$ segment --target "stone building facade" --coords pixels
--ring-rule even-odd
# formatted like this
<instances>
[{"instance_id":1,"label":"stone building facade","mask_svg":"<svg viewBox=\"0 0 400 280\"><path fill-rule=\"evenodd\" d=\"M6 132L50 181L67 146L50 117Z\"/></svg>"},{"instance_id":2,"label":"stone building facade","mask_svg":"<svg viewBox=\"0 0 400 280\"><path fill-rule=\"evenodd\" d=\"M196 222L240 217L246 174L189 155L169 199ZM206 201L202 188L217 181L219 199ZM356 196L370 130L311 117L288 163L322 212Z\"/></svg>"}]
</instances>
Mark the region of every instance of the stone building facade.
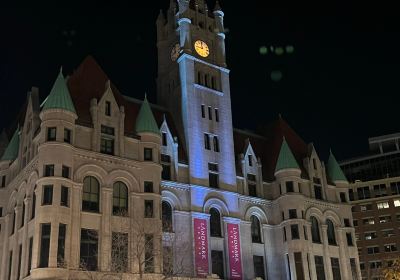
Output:
<instances>
[{"instance_id":1,"label":"stone building facade","mask_svg":"<svg viewBox=\"0 0 400 280\"><path fill-rule=\"evenodd\" d=\"M38 89L31 88L21 118L17 120L0 162L0 226L0 279L63 279L93 275L109 278L116 269L116 258L123 259L123 279L160 278L167 276L208 277L213 274L226 279L361 279L348 190L349 185L333 155L325 166L312 144L308 145L280 118L255 133L233 128L230 96L229 73L225 58L224 14L218 3L211 11L202 0L172 1L166 15L161 12L157 20L158 48L158 106L124 96L114 85L92 57L87 57L67 79L60 72L48 97L40 105Z\"/></svg>"}]
</instances>

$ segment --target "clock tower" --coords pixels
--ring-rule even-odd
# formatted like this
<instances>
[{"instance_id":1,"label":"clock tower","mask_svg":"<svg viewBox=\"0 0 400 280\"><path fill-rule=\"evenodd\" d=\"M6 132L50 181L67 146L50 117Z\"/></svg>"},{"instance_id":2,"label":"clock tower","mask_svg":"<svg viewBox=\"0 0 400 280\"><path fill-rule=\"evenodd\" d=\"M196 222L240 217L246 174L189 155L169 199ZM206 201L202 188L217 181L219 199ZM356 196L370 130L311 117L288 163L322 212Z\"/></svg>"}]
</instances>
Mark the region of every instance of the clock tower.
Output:
<instances>
[{"instance_id":1,"label":"clock tower","mask_svg":"<svg viewBox=\"0 0 400 280\"><path fill-rule=\"evenodd\" d=\"M229 70L226 65L225 52L225 36L223 22L224 15L217 0L214 10L210 10L204 0L172 0L165 17L161 10L157 21L158 73L157 83L158 91L158 102L172 113L176 125L178 129L178 134L184 144L188 158L189 175L191 184L201 185L236 191L236 179L229 78Z\"/></svg>"}]
</instances>

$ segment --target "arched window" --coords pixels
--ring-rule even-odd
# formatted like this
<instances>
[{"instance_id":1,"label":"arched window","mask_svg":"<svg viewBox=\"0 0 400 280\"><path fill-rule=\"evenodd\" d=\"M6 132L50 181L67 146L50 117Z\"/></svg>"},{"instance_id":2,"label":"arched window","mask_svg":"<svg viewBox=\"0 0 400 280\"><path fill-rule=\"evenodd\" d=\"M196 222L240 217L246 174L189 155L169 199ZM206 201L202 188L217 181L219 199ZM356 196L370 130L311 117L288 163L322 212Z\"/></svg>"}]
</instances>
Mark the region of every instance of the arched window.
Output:
<instances>
[{"instance_id":1,"label":"arched window","mask_svg":"<svg viewBox=\"0 0 400 280\"><path fill-rule=\"evenodd\" d=\"M334 225L332 221L328 219L327 221L326 219L327 227L328 243L330 245L336 245L335 230Z\"/></svg>"},{"instance_id":2,"label":"arched window","mask_svg":"<svg viewBox=\"0 0 400 280\"><path fill-rule=\"evenodd\" d=\"M82 207L82 211L99 212L99 184L98 180L94 177L90 176L84 178L83 185L83 192Z\"/></svg>"},{"instance_id":3,"label":"arched window","mask_svg":"<svg viewBox=\"0 0 400 280\"><path fill-rule=\"evenodd\" d=\"M314 217L312 215L311 220L311 225L312 237L312 241L315 243L321 243L320 233L319 229L319 225L318 220Z\"/></svg>"},{"instance_id":4,"label":"arched window","mask_svg":"<svg viewBox=\"0 0 400 280\"><path fill-rule=\"evenodd\" d=\"M214 208L211 208L209 212L210 216L210 235L216 237L220 237L221 235L221 223L220 214L218 210Z\"/></svg>"},{"instance_id":5,"label":"arched window","mask_svg":"<svg viewBox=\"0 0 400 280\"><path fill-rule=\"evenodd\" d=\"M164 201L162 203L162 222L163 232L172 232L172 208L170 204L168 202Z\"/></svg>"},{"instance_id":6,"label":"arched window","mask_svg":"<svg viewBox=\"0 0 400 280\"><path fill-rule=\"evenodd\" d=\"M124 183L120 182L116 182L113 186L113 213L114 215L125 216L128 214L128 191L127 187Z\"/></svg>"},{"instance_id":7,"label":"arched window","mask_svg":"<svg viewBox=\"0 0 400 280\"><path fill-rule=\"evenodd\" d=\"M259 220L256 216L252 215L250 218L251 224L251 230L252 242L255 243L261 243L261 235L260 224Z\"/></svg>"}]
</instances>

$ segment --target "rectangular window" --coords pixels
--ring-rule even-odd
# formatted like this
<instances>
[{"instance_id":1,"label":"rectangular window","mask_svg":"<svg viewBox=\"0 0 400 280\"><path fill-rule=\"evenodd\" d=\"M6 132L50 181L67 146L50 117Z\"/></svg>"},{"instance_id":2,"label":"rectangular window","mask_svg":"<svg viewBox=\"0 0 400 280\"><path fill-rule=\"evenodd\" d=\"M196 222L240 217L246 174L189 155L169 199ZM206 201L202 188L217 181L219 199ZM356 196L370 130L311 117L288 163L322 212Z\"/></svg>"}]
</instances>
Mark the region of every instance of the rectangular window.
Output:
<instances>
[{"instance_id":1,"label":"rectangular window","mask_svg":"<svg viewBox=\"0 0 400 280\"><path fill-rule=\"evenodd\" d=\"M153 218L153 200L146 200L144 201L145 205L145 218Z\"/></svg>"},{"instance_id":2,"label":"rectangular window","mask_svg":"<svg viewBox=\"0 0 400 280\"><path fill-rule=\"evenodd\" d=\"M33 242L33 237L29 238L29 244L28 261L28 274L26 275L30 275L30 272L32 264L32 258Z\"/></svg>"},{"instance_id":3,"label":"rectangular window","mask_svg":"<svg viewBox=\"0 0 400 280\"><path fill-rule=\"evenodd\" d=\"M202 118L205 118L205 105L202 104L201 107L201 112Z\"/></svg>"},{"instance_id":4,"label":"rectangular window","mask_svg":"<svg viewBox=\"0 0 400 280\"><path fill-rule=\"evenodd\" d=\"M63 165L62 168L62 177L65 178L70 178L70 167L66 166Z\"/></svg>"},{"instance_id":5,"label":"rectangular window","mask_svg":"<svg viewBox=\"0 0 400 280\"><path fill-rule=\"evenodd\" d=\"M208 116L209 120L212 120L212 110L210 106L208 106Z\"/></svg>"},{"instance_id":6,"label":"rectangular window","mask_svg":"<svg viewBox=\"0 0 400 280\"><path fill-rule=\"evenodd\" d=\"M213 139L214 151L216 152L220 152L219 143L218 136L214 136Z\"/></svg>"},{"instance_id":7,"label":"rectangular window","mask_svg":"<svg viewBox=\"0 0 400 280\"><path fill-rule=\"evenodd\" d=\"M3 213L3 207L0 207L0 217L2 217Z\"/></svg>"},{"instance_id":8,"label":"rectangular window","mask_svg":"<svg viewBox=\"0 0 400 280\"><path fill-rule=\"evenodd\" d=\"M206 150L210 150L211 149L210 144L210 135L206 133L204 135L204 145L206 146L204 146Z\"/></svg>"},{"instance_id":9,"label":"rectangular window","mask_svg":"<svg viewBox=\"0 0 400 280\"><path fill-rule=\"evenodd\" d=\"M372 209L372 204L367 204L363 205L360 205L360 211L362 212L367 211L371 211Z\"/></svg>"},{"instance_id":10,"label":"rectangular window","mask_svg":"<svg viewBox=\"0 0 400 280\"><path fill-rule=\"evenodd\" d=\"M377 209L385 209L389 208L389 203L387 202L378 202L377 205Z\"/></svg>"},{"instance_id":11,"label":"rectangular window","mask_svg":"<svg viewBox=\"0 0 400 280\"><path fill-rule=\"evenodd\" d=\"M40 250L39 267L41 268L48 267L49 257L50 242L51 228L51 224L41 224L41 237Z\"/></svg>"},{"instance_id":12,"label":"rectangular window","mask_svg":"<svg viewBox=\"0 0 400 280\"><path fill-rule=\"evenodd\" d=\"M394 202L394 207L400 207L400 200L398 199L396 199L392 202Z\"/></svg>"},{"instance_id":13,"label":"rectangular window","mask_svg":"<svg viewBox=\"0 0 400 280\"><path fill-rule=\"evenodd\" d=\"M358 220L353 219L353 226L356 227L358 226Z\"/></svg>"},{"instance_id":14,"label":"rectangular window","mask_svg":"<svg viewBox=\"0 0 400 280\"><path fill-rule=\"evenodd\" d=\"M369 232L364 234L365 240L369 240L376 239L377 237L377 233L375 232Z\"/></svg>"},{"instance_id":15,"label":"rectangular window","mask_svg":"<svg viewBox=\"0 0 400 280\"><path fill-rule=\"evenodd\" d=\"M264 265L263 256L253 256L254 273L255 275L253 276L258 277L262 279L265 279L264 269Z\"/></svg>"},{"instance_id":16,"label":"rectangular window","mask_svg":"<svg viewBox=\"0 0 400 280\"><path fill-rule=\"evenodd\" d=\"M296 219L297 217L297 210L295 209L289 209L289 219Z\"/></svg>"},{"instance_id":17,"label":"rectangular window","mask_svg":"<svg viewBox=\"0 0 400 280\"><path fill-rule=\"evenodd\" d=\"M163 146L167 146L167 133L163 132L162 135L162 144Z\"/></svg>"},{"instance_id":18,"label":"rectangular window","mask_svg":"<svg viewBox=\"0 0 400 280\"><path fill-rule=\"evenodd\" d=\"M248 187L249 195L250 196L256 197L257 195L256 188L256 184L252 183L248 183Z\"/></svg>"},{"instance_id":19,"label":"rectangular window","mask_svg":"<svg viewBox=\"0 0 400 280\"><path fill-rule=\"evenodd\" d=\"M56 141L56 127L50 127L48 128L47 129L47 141Z\"/></svg>"},{"instance_id":20,"label":"rectangular window","mask_svg":"<svg viewBox=\"0 0 400 280\"><path fill-rule=\"evenodd\" d=\"M120 273L123 272L127 272L128 268L128 264L129 260L128 255L128 233L113 232L112 234L111 263L111 271Z\"/></svg>"},{"instance_id":21,"label":"rectangular window","mask_svg":"<svg viewBox=\"0 0 400 280\"><path fill-rule=\"evenodd\" d=\"M313 177L313 181L316 185L317 184L321 185L321 179L317 177Z\"/></svg>"},{"instance_id":22,"label":"rectangular window","mask_svg":"<svg viewBox=\"0 0 400 280\"><path fill-rule=\"evenodd\" d=\"M149 193L153 193L153 182L149 181L144 181L144 192Z\"/></svg>"},{"instance_id":23,"label":"rectangular window","mask_svg":"<svg viewBox=\"0 0 400 280\"><path fill-rule=\"evenodd\" d=\"M101 125L101 132L102 134L106 134L112 136L116 135L115 134L115 129L112 127L107 126L103 125Z\"/></svg>"},{"instance_id":24,"label":"rectangular window","mask_svg":"<svg viewBox=\"0 0 400 280\"><path fill-rule=\"evenodd\" d=\"M49 165L45 165L44 168L44 176L47 177L54 176L54 164L47 164Z\"/></svg>"},{"instance_id":25,"label":"rectangular window","mask_svg":"<svg viewBox=\"0 0 400 280\"><path fill-rule=\"evenodd\" d=\"M152 152L152 148L144 148L144 160L147 161L152 161L153 159Z\"/></svg>"},{"instance_id":26,"label":"rectangular window","mask_svg":"<svg viewBox=\"0 0 400 280\"><path fill-rule=\"evenodd\" d=\"M214 111L215 111L215 118L216 122L219 122L219 111L216 107Z\"/></svg>"},{"instance_id":27,"label":"rectangular window","mask_svg":"<svg viewBox=\"0 0 400 280\"><path fill-rule=\"evenodd\" d=\"M57 253L57 267L65 267L66 263L65 262L65 248L66 230L66 225L64 224L59 224L58 242Z\"/></svg>"},{"instance_id":28,"label":"rectangular window","mask_svg":"<svg viewBox=\"0 0 400 280\"><path fill-rule=\"evenodd\" d=\"M154 250L153 235L149 234L145 234L145 258L144 269L146 273L153 273L154 271Z\"/></svg>"},{"instance_id":29,"label":"rectangular window","mask_svg":"<svg viewBox=\"0 0 400 280\"><path fill-rule=\"evenodd\" d=\"M377 269L382 267L382 262L380 261L370 261L369 264L370 269Z\"/></svg>"},{"instance_id":30,"label":"rectangular window","mask_svg":"<svg viewBox=\"0 0 400 280\"><path fill-rule=\"evenodd\" d=\"M294 252L295 269L296 273L296 279L299 280L303 280L305 279L304 275L303 264L302 257L302 253L300 252Z\"/></svg>"},{"instance_id":31,"label":"rectangular window","mask_svg":"<svg viewBox=\"0 0 400 280\"><path fill-rule=\"evenodd\" d=\"M218 275L220 279L224 279L224 269L223 252L221 251L212 250L211 252L212 266L212 274L214 274Z\"/></svg>"},{"instance_id":32,"label":"rectangular window","mask_svg":"<svg viewBox=\"0 0 400 280\"><path fill-rule=\"evenodd\" d=\"M379 253L379 247L377 246L373 246L375 247L368 247L367 250L367 254L375 254Z\"/></svg>"},{"instance_id":33,"label":"rectangular window","mask_svg":"<svg viewBox=\"0 0 400 280\"><path fill-rule=\"evenodd\" d=\"M361 221L363 221L363 225L369 225L367 224L371 225L375 224L375 221L373 217L368 217L370 218L365 218Z\"/></svg>"},{"instance_id":34,"label":"rectangular window","mask_svg":"<svg viewBox=\"0 0 400 280\"><path fill-rule=\"evenodd\" d=\"M391 217L390 215L388 216L380 216L379 219L379 223L387 223L391 222Z\"/></svg>"},{"instance_id":35,"label":"rectangular window","mask_svg":"<svg viewBox=\"0 0 400 280\"><path fill-rule=\"evenodd\" d=\"M389 237L395 236L394 230L392 229L385 229L387 230L382 230L382 234L384 238ZM375 235L376 237L376 232Z\"/></svg>"},{"instance_id":36,"label":"rectangular window","mask_svg":"<svg viewBox=\"0 0 400 280\"><path fill-rule=\"evenodd\" d=\"M380 184L378 185L374 185L374 191L375 197L379 197L386 196L387 194L386 189L386 185L384 184Z\"/></svg>"},{"instance_id":37,"label":"rectangular window","mask_svg":"<svg viewBox=\"0 0 400 280\"><path fill-rule=\"evenodd\" d=\"M331 258L331 264L332 270L333 280L341 280L341 276L340 269L339 259L337 258Z\"/></svg>"},{"instance_id":38,"label":"rectangular window","mask_svg":"<svg viewBox=\"0 0 400 280\"><path fill-rule=\"evenodd\" d=\"M89 229L81 229L81 233L80 254L80 263L84 265L85 269L89 271L93 271L97 270L98 264L97 256L98 254L98 236L97 231Z\"/></svg>"},{"instance_id":39,"label":"rectangular window","mask_svg":"<svg viewBox=\"0 0 400 280\"><path fill-rule=\"evenodd\" d=\"M287 181L286 184L286 192L294 192L294 186L293 181Z\"/></svg>"},{"instance_id":40,"label":"rectangular window","mask_svg":"<svg viewBox=\"0 0 400 280\"><path fill-rule=\"evenodd\" d=\"M6 186L6 176L4 175L2 176L1 177L1 183L0 187L3 188Z\"/></svg>"},{"instance_id":41,"label":"rectangular window","mask_svg":"<svg viewBox=\"0 0 400 280\"><path fill-rule=\"evenodd\" d=\"M348 202L346 200L346 196L344 192L340 192L340 201L343 203Z\"/></svg>"},{"instance_id":42,"label":"rectangular window","mask_svg":"<svg viewBox=\"0 0 400 280\"><path fill-rule=\"evenodd\" d=\"M68 207L69 205L69 188L65 186L61 186L61 192L60 205L63 206Z\"/></svg>"},{"instance_id":43,"label":"rectangular window","mask_svg":"<svg viewBox=\"0 0 400 280\"><path fill-rule=\"evenodd\" d=\"M350 227L351 225L350 224L350 220L346 218L344 218L344 223L345 227Z\"/></svg>"},{"instance_id":44,"label":"rectangular window","mask_svg":"<svg viewBox=\"0 0 400 280\"><path fill-rule=\"evenodd\" d=\"M209 186L213 188L218 188L219 186L219 177L218 173L215 173L209 172Z\"/></svg>"},{"instance_id":45,"label":"rectangular window","mask_svg":"<svg viewBox=\"0 0 400 280\"><path fill-rule=\"evenodd\" d=\"M255 182L256 180L256 176L253 174L248 173L247 175L247 179L250 181L251 181Z\"/></svg>"},{"instance_id":46,"label":"rectangular window","mask_svg":"<svg viewBox=\"0 0 400 280\"><path fill-rule=\"evenodd\" d=\"M357 189L358 199L361 200L363 199L367 199L371 198L370 190L369 186L364 186L366 187L358 187Z\"/></svg>"},{"instance_id":47,"label":"rectangular window","mask_svg":"<svg viewBox=\"0 0 400 280\"><path fill-rule=\"evenodd\" d=\"M112 155L114 154L114 139L111 139L102 137L101 140L100 152L105 154Z\"/></svg>"},{"instance_id":48,"label":"rectangular window","mask_svg":"<svg viewBox=\"0 0 400 280\"><path fill-rule=\"evenodd\" d=\"M400 182L392 182L391 184L390 182L391 190L392 195L400 194Z\"/></svg>"},{"instance_id":49,"label":"rectangular window","mask_svg":"<svg viewBox=\"0 0 400 280\"><path fill-rule=\"evenodd\" d=\"M358 276L356 266L356 262L355 258L350 258L351 274L352 278L351 276L351 279L358 279Z\"/></svg>"},{"instance_id":50,"label":"rectangular window","mask_svg":"<svg viewBox=\"0 0 400 280\"><path fill-rule=\"evenodd\" d=\"M296 240L300 238L299 233L299 229L297 224L293 224L295 225L290 225L291 230L291 234L292 240Z\"/></svg>"},{"instance_id":51,"label":"rectangular window","mask_svg":"<svg viewBox=\"0 0 400 280\"><path fill-rule=\"evenodd\" d=\"M105 103L105 115L107 116L111 116L111 102L107 101Z\"/></svg>"},{"instance_id":52,"label":"rectangular window","mask_svg":"<svg viewBox=\"0 0 400 280\"><path fill-rule=\"evenodd\" d=\"M384 248L385 252L395 252L397 251L397 247L396 244L386 244L385 246L384 244Z\"/></svg>"},{"instance_id":53,"label":"rectangular window","mask_svg":"<svg viewBox=\"0 0 400 280\"><path fill-rule=\"evenodd\" d=\"M321 200L322 200L322 187L317 185L314 185L314 190L315 198Z\"/></svg>"},{"instance_id":54,"label":"rectangular window","mask_svg":"<svg viewBox=\"0 0 400 280\"><path fill-rule=\"evenodd\" d=\"M351 188L349 191L349 199L350 201L354 201L354 192Z\"/></svg>"},{"instance_id":55,"label":"rectangular window","mask_svg":"<svg viewBox=\"0 0 400 280\"><path fill-rule=\"evenodd\" d=\"M66 128L64 128L64 142L67 143L71 143L71 130Z\"/></svg>"},{"instance_id":56,"label":"rectangular window","mask_svg":"<svg viewBox=\"0 0 400 280\"><path fill-rule=\"evenodd\" d=\"M162 169L161 178L164 180L171 180L171 166L170 164L166 164L162 163L161 166L162 164Z\"/></svg>"},{"instance_id":57,"label":"rectangular window","mask_svg":"<svg viewBox=\"0 0 400 280\"><path fill-rule=\"evenodd\" d=\"M248 162L249 166L253 166L253 160L252 155L248 155Z\"/></svg>"},{"instance_id":58,"label":"rectangular window","mask_svg":"<svg viewBox=\"0 0 400 280\"><path fill-rule=\"evenodd\" d=\"M52 204L53 194L53 185L44 185L43 188L43 192L42 205L50 205Z\"/></svg>"},{"instance_id":59,"label":"rectangular window","mask_svg":"<svg viewBox=\"0 0 400 280\"><path fill-rule=\"evenodd\" d=\"M325 280L325 276L324 267L323 257L321 256L314 256L315 261L315 265L317 278L319 280Z\"/></svg>"}]
</instances>

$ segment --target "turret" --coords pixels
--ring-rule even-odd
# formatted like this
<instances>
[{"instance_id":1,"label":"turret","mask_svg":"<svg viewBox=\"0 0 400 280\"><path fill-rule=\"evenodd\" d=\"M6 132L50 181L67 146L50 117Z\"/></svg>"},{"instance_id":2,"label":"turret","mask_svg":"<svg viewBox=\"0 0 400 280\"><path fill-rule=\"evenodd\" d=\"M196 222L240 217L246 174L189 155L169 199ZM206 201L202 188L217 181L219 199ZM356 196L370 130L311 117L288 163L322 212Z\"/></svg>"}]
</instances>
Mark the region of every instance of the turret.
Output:
<instances>
[{"instance_id":1,"label":"turret","mask_svg":"<svg viewBox=\"0 0 400 280\"><path fill-rule=\"evenodd\" d=\"M20 130L21 129L17 128L13 135L4 152L4 153L1 158L1 161L13 161L18 157L20 138Z\"/></svg>"},{"instance_id":2,"label":"turret","mask_svg":"<svg viewBox=\"0 0 400 280\"><path fill-rule=\"evenodd\" d=\"M226 67L226 63L225 44L225 39L224 18L224 14L221 8L218 0L217 0L214 8L213 15L214 13L216 27L214 31L217 33L217 41L218 47L217 60L218 64L222 65L222 66Z\"/></svg>"},{"instance_id":3,"label":"turret","mask_svg":"<svg viewBox=\"0 0 400 280\"><path fill-rule=\"evenodd\" d=\"M280 177L295 176L299 177L301 173L301 170L297 162L286 141L284 137L283 139L280 150L275 169L275 175L278 179Z\"/></svg>"},{"instance_id":4,"label":"turret","mask_svg":"<svg viewBox=\"0 0 400 280\"><path fill-rule=\"evenodd\" d=\"M340 167L337 161L332 152L331 150L330 153L327 166L327 172L329 177L333 183L337 186L346 186L348 185L348 181Z\"/></svg>"}]
</instances>

